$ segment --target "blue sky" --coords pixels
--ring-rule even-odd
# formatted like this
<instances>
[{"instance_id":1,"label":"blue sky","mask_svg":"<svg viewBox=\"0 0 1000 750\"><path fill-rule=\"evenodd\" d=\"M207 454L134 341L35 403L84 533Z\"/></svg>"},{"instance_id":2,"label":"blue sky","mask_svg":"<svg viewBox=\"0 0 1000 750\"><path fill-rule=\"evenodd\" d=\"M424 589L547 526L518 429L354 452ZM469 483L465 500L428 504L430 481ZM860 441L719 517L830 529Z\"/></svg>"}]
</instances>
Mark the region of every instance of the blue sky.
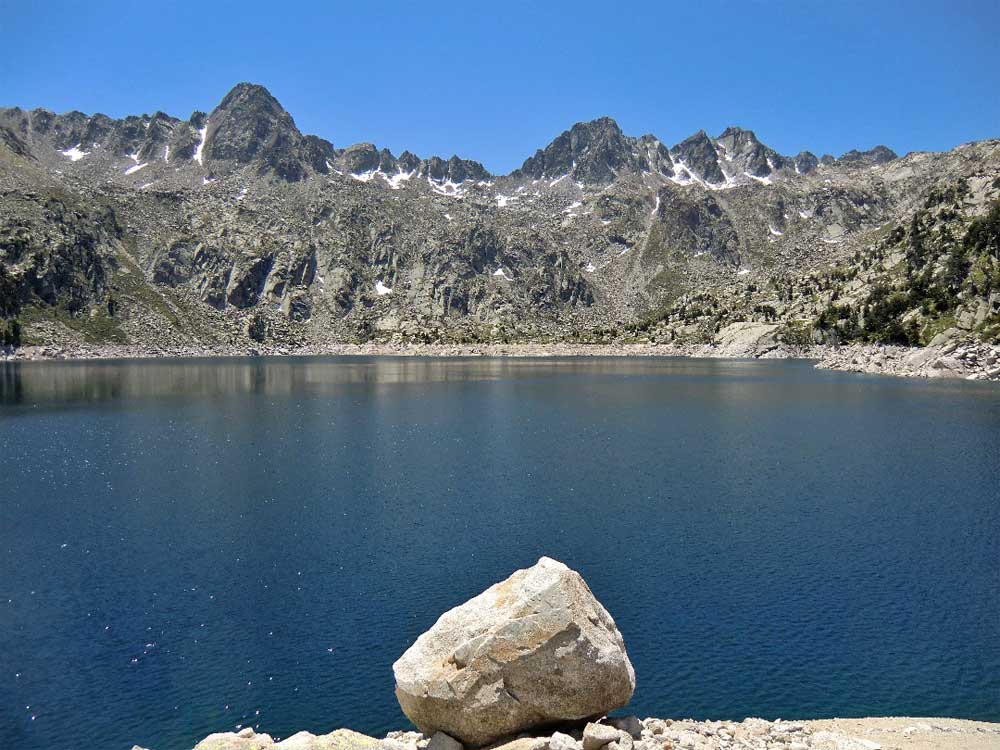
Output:
<instances>
[{"instance_id":1,"label":"blue sky","mask_svg":"<svg viewBox=\"0 0 1000 750\"><path fill-rule=\"evenodd\" d=\"M265 84L307 133L322 135L339 147L364 140L399 151L477 158L494 172L507 172L576 121L609 114L631 135L653 132L670 145L701 128L714 135L730 124L742 124L782 153L833 153L885 143L898 151L946 149L965 141L1000 136L1000 0L929 2L778 1L614 2L314 2L87 2L0 0L0 104L123 115L161 110L186 118L194 109L211 110L234 83L246 80Z\"/></svg>"}]
</instances>

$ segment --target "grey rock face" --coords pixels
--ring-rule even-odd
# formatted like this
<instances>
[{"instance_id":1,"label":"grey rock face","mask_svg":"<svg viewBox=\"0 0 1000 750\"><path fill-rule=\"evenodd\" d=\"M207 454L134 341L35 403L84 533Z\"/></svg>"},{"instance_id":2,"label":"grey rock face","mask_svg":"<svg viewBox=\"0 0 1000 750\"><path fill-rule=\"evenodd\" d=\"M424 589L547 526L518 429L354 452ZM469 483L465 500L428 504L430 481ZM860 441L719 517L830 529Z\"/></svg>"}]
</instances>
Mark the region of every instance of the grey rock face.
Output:
<instances>
[{"instance_id":1,"label":"grey rock face","mask_svg":"<svg viewBox=\"0 0 1000 750\"><path fill-rule=\"evenodd\" d=\"M349 146L343 153L341 159L347 171L353 174L360 174L378 169L380 162L379 150L371 143L360 143Z\"/></svg>"},{"instance_id":2,"label":"grey rock face","mask_svg":"<svg viewBox=\"0 0 1000 750\"><path fill-rule=\"evenodd\" d=\"M15 131L7 127L0 127L0 142L9 150L16 155L26 159L34 159L29 146L18 135Z\"/></svg>"},{"instance_id":3,"label":"grey rock face","mask_svg":"<svg viewBox=\"0 0 1000 750\"><path fill-rule=\"evenodd\" d=\"M492 176L480 163L453 156L447 160L434 156L423 160L406 150L398 159L387 149L379 149L372 143L362 143L350 146L341 153L337 161L346 172L355 175L378 172L387 177L391 177L399 173L414 173L423 178L441 182L463 183L467 180L487 180Z\"/></svg>"},{"instance_id":4,"label":"grey rock face","mask_svg":"<svg viewBox=\"0 0 1000 750\"><path fill-rule=\"evenodd\" d=\"M317 151L324 151L322 139L315 139L307 143L290 116L264 87L242 82L232 89L208 118L208 130L206 134L205 155L208 160L231 162L239 165L256 163L261 174L271 173L290 182L301 180L307 176L307 165L317 162Z\"/></svg>"},{"instance_id":5,"label":"grey rock face","mask_svg":"<svg viewBox=\"0 0 1000 750\"><path fill-rule=\"evenodd\" d=\"M794 159L794 166L797 172L801 174L809 174L815 170L819 164L819 160L815 155L808 151L801 151Z\"/></svg>"},{"instance_id":6,"label":"grey rock face","mask_svg":"<svg viewBox=\"0 0 1000 750\"><path fill-rule=\"evenodd\" d=\"M851 150L841 156L839 161L850 164L866 165L885 164L898 158L897 154L889 148L883 145L879 145L866 151Z\"/></svg>"},{"instance_id":7,"label":"grey rock face","mask_svg":"<svg viewBox=\"0 0 1000 750\"><path fill-rule=\"evenodd\" d=\"M719 160L715 145L702 129L675 146L672 150L674 157L683 161L685 166L697 177L706 182L716 184L725 182L725 177L719 164Z\"/></svg>"},{"instance_id":8,"label":"grey rock face","mask_svg":"<svg viewBox=\"0 0 1000 750\"><path fill-rule=\"evenodd\" d=\"M563 132L544 149L537 151L535 155L526 160L520 169L514 172L512 176L536 179L550 179L569 174L574 180L598 184L610 182L623 172L636 172L650 169L650 162L636 149L637 141L624 135L616 122L611 117L602 117L589 122L577 123L569 130ZM657 152L657 166L670 166L669 154L664 149Z\"/></svg>"},{"instance_id":9,"label":"grey rock face","mask_svg":"<svg viewBox=\"0 0 1000 750\"><path fill-rule=\"evenodd\" d=\"M712 193L699 193L695 195L678 192L670 192L661 197L658 225L667 244L673 247L683 248L685 252L692 254L710 254L717 259L735 264L740 261L740 244L738 234L724 208Z\"/></svg>"},{"instance_id":10,"label":"grey rock face","mask_svg":"<svg viewBox=\"0 0 1000 750\"><path fill-rule=\"evenodd\" d=\"M445 613L431 629L419 637L393 666L397 697L404 712L425 735L441 730L469 745L479 746L530 727L602 714L627 703L635 687L635 674L613 619L594 597L580 575L554 559L542 558L533 568L521 570L462 605Z\"/></svg>"},{"instance_id":11,"label":"grey rock face","mask_svg":"<svg viewBox=\"0 0 1000 750\"><path fill-rule=\"evenodd\" d=\"M456 155L445 161L436 156L421 162L419 169L421 177L429 177L436 180L448 180L456 183L460 183L466 180L487 180L490 176L489 172L478 162L462 159Z\"/></svg>"},{"instance_id":12,"label":"grey rock face","mask_svg":"<svg viewBox=\"0 0 1000 750\"><path fill-rule=\"evenodd\" d=\"M759 141L753 131L730 126L714 141L722 149L724 160L733 164L737 172L764 178L787 164L785 158Z\"/></svg>"}]
</instances>

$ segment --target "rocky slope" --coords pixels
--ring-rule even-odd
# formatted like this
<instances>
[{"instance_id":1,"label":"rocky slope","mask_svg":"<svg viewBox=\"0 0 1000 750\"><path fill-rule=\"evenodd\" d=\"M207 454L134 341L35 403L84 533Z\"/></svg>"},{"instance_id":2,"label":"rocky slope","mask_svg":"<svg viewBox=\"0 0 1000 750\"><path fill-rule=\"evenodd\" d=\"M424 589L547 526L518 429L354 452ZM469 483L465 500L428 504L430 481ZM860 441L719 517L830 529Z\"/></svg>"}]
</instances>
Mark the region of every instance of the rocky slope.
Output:
<instances>
[{"instance_id":1,"label":"rocky slope","mask_svg":"<svg viewBox=\"0 0 1000 750\"><path fill-rule=\"evenodd\" d=\"M945 331L952 339L996 342L1000 328L1000 140L967 144L945 153L912 153L900 158L884 146L840 156L780 155L747 130L731 127L714 139L702 131L670 147L652 135L628 137L610 117L576 124L507 175L492 175L475 160L393 154L368 143L341 147L302 133L276 99L261 86L239 83L210 113L196 112L185 120L161 113L123 118L0 109L0 347L44 346L65 349L110 345L138 350L282 348L289 351L347 342L530 342L698 344L748 352L765 344L926 344Z\"/></svg>"}]
</instances>

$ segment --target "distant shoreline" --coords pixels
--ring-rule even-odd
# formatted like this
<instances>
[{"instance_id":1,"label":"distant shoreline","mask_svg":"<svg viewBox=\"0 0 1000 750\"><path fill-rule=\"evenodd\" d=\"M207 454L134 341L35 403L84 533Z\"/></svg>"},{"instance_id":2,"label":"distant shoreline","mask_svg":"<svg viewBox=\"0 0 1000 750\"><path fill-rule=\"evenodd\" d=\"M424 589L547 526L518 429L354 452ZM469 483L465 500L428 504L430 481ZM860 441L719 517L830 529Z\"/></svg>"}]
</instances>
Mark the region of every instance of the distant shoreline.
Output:
<instances>
[{"instance_id":1,"label":"distant shoreline","mask_svg":"<svg viewBox=\"0 0 1000 750\"><path fill-rule=\"evenodd\" d=\"M742 345L627 343L602 344L540 343L415 344L411 343L348 343L310 344L299 346L216 346L210 347L188 346L162 348L108 344L96 345L74 344L65 348L53 345L23 347L2 357L2 361L74 361L140 359L185 359L214 357L293 356L487 357L502 358L621 357L675 357L729 359L799 359L816 361L816 368L895 376L1000 381L1000 347L969 341L917 348L868 344L795 346L781 344L761 347L754 344Z\"/></svg>"}]
</instances>

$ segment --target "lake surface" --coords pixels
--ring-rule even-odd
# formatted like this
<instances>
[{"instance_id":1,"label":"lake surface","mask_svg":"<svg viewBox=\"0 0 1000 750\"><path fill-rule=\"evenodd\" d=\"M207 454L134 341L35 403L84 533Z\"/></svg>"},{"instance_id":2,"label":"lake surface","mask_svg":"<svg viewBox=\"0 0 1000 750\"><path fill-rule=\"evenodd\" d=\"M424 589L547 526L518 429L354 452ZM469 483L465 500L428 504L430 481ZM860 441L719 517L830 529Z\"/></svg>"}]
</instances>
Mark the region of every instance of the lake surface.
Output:
<instances>
[{"instance_id":1,"label":"lake surface","mask_svg":"<svg viewBox=\"0 0 1000 750\"><path fill-rule=\"evenodd\" d=\"M346 726L375 734L407 726L393 695L391 663L444 611L546 554L579 570L619 624L638 676L631 712L646 715L705 718L938 715L1000 721L1000 388L993 384L917 381L816 371L806 362L663 359L462 360L341 358L0 364L0 748L185 749L210 732L250 725L279 736Z\"/></svg>"}]
</instances>

